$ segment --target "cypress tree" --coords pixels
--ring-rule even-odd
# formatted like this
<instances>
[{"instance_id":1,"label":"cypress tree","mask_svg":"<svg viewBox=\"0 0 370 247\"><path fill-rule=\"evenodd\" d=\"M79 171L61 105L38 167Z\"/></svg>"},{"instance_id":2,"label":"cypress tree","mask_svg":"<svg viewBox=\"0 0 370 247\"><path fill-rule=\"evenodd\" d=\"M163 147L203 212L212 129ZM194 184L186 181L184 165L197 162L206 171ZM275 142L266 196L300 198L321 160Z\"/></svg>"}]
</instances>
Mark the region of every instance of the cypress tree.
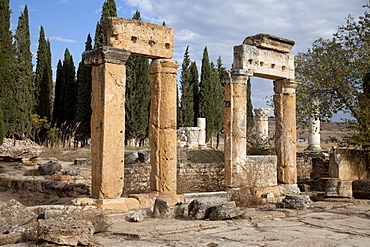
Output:
<instances>
[{"instance_id":1,"label":"cypress tree","mask_svg":"<svg viewBox=\"0 0 370 247\"><path fill-rule=\"evenodd\" d=\"M62 70L61 87L61 103L63 115L61 121L60 119L60 124L66 123L68 125L72 125L75 123L75 119L76 95L76 87L75 72L75 68L73 58L68 49L66 49L64 55Z\"/></svg>"},{"instance_id":2,"label":"cypress tree","mask_svg":"<svg viewBox=\"0 0 370 247\"><path fill-rule=\"evenodd\" d=\"M102 27L102 23L101 23L104 18L111 17L117 17L117 10L115 0L106 0L103 5L102 7L102 11L100 21L97 23L95 33L94 44L94 48L96 48L104 45L104 35Z\"/></svg>"},{"instance_id":3,"label":"cypress tree","mask_svg":"<svg viewBox=\"0 0 370 247\"><path fill-rule=\"evenodd\" d=\"M54 126L55 125L60 126L61 122L63 122L63 118L64 114L63 113L63 109L61 100L62 88L62 70L63 66L61 60L59 59L58 61L56 73L56 78L55 89L54 98L53 117L52 121Z\"/></svg>"},{"instance_id":4,"label":"cypress tree","mask_svg":"<svg viewBox=\"0 0 370 247\"><path fill-rule=\"evenodd\" d=\"M0 129L0 142L2 142L3 136L13 136L15 129L15 121L16 117L15 112L15 79L14 75L15 69L15 52L14 47L12 43L12 34L10 30L10 15L9 0L0 0L0 68L0 108L2 111L2 118L0 118L0 126L3 126L4 135L2 134Z\"/></svg>"},{"instance_id":5,"label":"cypress tree","mask_svg":"<svg viewBox=\"0 0 370 247\"><path fill-rule=\"evenodd\" d=\"M191 64L189 52L189 46L187 46L184 56L182 66L180 79L181 85L181 118L182 118L181 122L182 126L188 127L192 127L194 124L194 105L193 90L191 86L191 81L190 66Z\"/></svg>"},{"instance_id":6,"label":"cypress tree","mask_svg":"<svg viewBox=\"0 0 370 247\"><path fill-rule=\"evenodd\" d=\"M16 45L16 57L17 63L16 72L16 88L15 92L16 96L16 117L17 115L16 124L16 134L19 138L30 132L31 126L31 117L34 105L33 94L33 87L32 54L30 50L31 41L30 40L28 9L27 5L26 5L23 12L19 18L18 25L16 31L15 39Z\"/></svg>"},{"instance_id":7,"label":"cypress tree","mask_svg":"<svg viewBox=\"0 0 370 247\"><path fill-rule=\"evenodd\" d=\"M81 140L82 146L86 145L87 141L90 137L90 123L92 110L91 107L91 97L92 87L91 89L92 81L91 72L92 68L84 66L84 61L80 61L77 73L77 90L76 109L75 120L80 123L79 127L77 130L77 134ZM88 34L86 43L85 44L85 51L92 50L92 40L90 34Z\"/></svg>"},{"instance_id":8,"label":"cypress tree","mask_svg":"<svg viewBox=\"0 0 370 247\"><path fill-rule=\"evenodd\" d=\"M215 106L214 111L215 117L214 124L214 128L217 134L217 138L216 149L218 149L219 145L220 138L220 134L223 128L224 120L224 109L225 105L224 86L224 75L225 67L222 66L222 60L220 56L217 61L217 66L214 70L214 77L213 81L214 85L214 90Z\"/></svg>"},{"instance_id":9,"label":"cypress tree","mask_svg":"<svg viewBox=\"0 0 370 247\"><path fill-rule=\"evenodd\" d=\"M199 116L205 118L206 118L206 137L207 141L209 141L214 131L215 117L214 107L215 107L214 89L213 77L212 72L214 65L209 62L209 59L207 47L205 47L203 54L201 70L200 90L199 92L200 96L199 109Z\"/></svg>"},{"instance_id":10,"label":"cypress tree","mask_svg":"<svg viewBox=\"0 0 370 247\"><path fill-rule=\"evenodd\" d=\"M41 118L45 117L49 120L51 120L52 100L52 78L51 59L50 42L45 39L44 29L41 25L40 32L38 50L37 52L35 82L36 89L35 90L36 107L35 111Z\"/></svg>"},{"instance_id":11,"label":"cypress tree","mask_svg":"<svg viewBox=\"0 0 370 247\"><path fill-rule=\"evenodd\" d=\"M199 93L199 75L197 66L195 61L192 61L190 67L190 82L192 90L193 97L193 101L194 121L194 125L192 126L196 126L197 124L197 118L201 117L200 116L199 111L199 102L200 98Z\"/></svg>"},{"instance_id":12,"label":"cypress tree","mask_svg":"<svg viewBox=\"0 0 370 247\"><path fill-rule=\"evenodd\" d=\"M147 137L148 133L150 98L149 69L149 62L147 58L130 56L126 63L127 78L126 81L126 92L125 115L126 140L134 139L139 140L142 145L144 140ZM141 20L140 12L136 11L133 16L133 19Z\"/></svg>"},{"instance_id":13,"label":"cypress tree","mask_svg":"<svg viewBox=\"0 0 370 247\"><path fill-rule=\"evenodd\" d=\"M4 144L3 143L3 139L5 138L5 129L4 125L3 116L2 110L0 107L0 145Z\"/></svg>"},{"instance_id":14,"label":"cypress tree","mask_svg":"<svg viewBox=\"0 0 370 247\"><path fill-rule=\"evenodd\" d=\"M251 132L254 126L253 106L252 104L251 95L251 78L249 77L247 81L247 135Z\"/></svg>"}]
</instances>

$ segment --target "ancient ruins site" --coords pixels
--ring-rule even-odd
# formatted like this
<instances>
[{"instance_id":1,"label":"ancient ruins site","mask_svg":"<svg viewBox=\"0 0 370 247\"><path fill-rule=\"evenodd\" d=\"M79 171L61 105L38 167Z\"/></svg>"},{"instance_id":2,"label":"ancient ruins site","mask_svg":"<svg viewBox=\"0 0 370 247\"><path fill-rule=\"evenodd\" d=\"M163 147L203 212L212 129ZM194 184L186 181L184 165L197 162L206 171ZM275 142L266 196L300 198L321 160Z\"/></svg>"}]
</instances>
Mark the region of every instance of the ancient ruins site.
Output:
<instances>
[{"instance_id":1,"label":"ancient ruins site","mask_svg":"<svg viewBox=\"0 0 370 247\"><path fill-rule=\"evenodd\" d=\"M309 129L309 141L306 152L297 152L296 88L300 82L295 79L294 56L289 54L295 41L268 34L259 34L246 37L241 44L230 48L233 64L231 69L225 72L225 96L223 149L215 150L206 141L206 118L197 118L197 126L178 128L176 121L177 108L176 85L178 62L172 59L174 48L174 28L121 17L110 17L103 21L105 46L83 53L84 64L92 68L91 159L76 157L71 163L55 159L39 158L43 148L34 145L1 147L2 158L24 162L18 166L2 167L0 178L1 191L0 222L0 244L11 246L270 246L366 246L370 241L370 169L367 154L362 151L336 148L320 151L320 121L313 115ZM125 108L126 62L130 55L151 58L149 70L151 97L149 127L149 149L125 150ZM249 77L259 77L271 80L274 93L273 97L275 130L272 149L269 131L269 109L261 108L255 109L256 137L260 155L247 154L247 82Z\"/></svg>"}]
</instances>

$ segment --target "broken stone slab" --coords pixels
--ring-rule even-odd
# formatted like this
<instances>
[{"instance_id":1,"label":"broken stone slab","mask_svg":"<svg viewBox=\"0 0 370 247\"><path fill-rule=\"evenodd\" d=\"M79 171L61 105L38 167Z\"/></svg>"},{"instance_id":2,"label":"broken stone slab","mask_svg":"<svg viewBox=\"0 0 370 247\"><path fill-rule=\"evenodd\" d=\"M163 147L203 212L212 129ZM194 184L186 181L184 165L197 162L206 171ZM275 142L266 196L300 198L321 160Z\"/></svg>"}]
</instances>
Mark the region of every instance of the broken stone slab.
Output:
<instances>
[{"instance_id":1,"label":"broken stone slab","mask_svg":"<svg viewBox=\"0 0 370 247\"><path fill-rule=\"evenodd\" d=\"M91 245L94 243L94 239L93 235L94 231L94 226L90 221L82 220L78 220L71 218L60 218L57 220L52 218L45 220L40 219L38 226L38 241L46 241L54 243L61 245L69 245L73 246L82 245Z\"/></svg>"},{"instance_id":2,"label":"broken stone slab","mask_svg":"<svg viewBox=\"0 0 370 247\"><path fill-rule=\"evenodd\" d=\"M78 166L87 165L87 159L85 158L76 158L74 161L74 165L80 165Z\"/></svg>"},{"instance_id":3,"label":"broken stone slab","mask_svg":"<svg viewBox=\"0 0 370 247\"><path fill-rule=\"evenodd\" d=\"M0 146L0 159L25 160L27 160L38 157L43 151L43 147L34 145L32 146Z\"/></svg>"},{"instance_id":4,"label":"broken stone slab","mask_svg":"<svg viewBox=\"0 0 370 247\"><path fill-rule=\"evenodd\" d=\"M292 40L291 40L273 35L261 33L253 36L249 36L244 39L243 44L251 45L254 46L262 48L280 52L285 53L289 53L294 45L296 43Z\"/></svg>"},{"instance_id":5,"label":"broken stone slab","mask_svg":"<svg viewBox=\"0 0 370 247\"><path fill-rule=\"evenodd\" d=\"M153 215L154 218L167 219L169 219L174 218L175 214L174 213L174 208L169 205L171 204L167 201L161 198L157 198L154 204Z\"/></svg>"},{"instance_id":6,"label":"broken stone slab","mask_svg":"<svg viewBox=\"0 0 370 247\"><path fill-rule=\"evenodd\" d=\"M203 199L196 199L191 202L188 207L188 218L193 219L204 219L209 218L209 215L211 212L210 208L223 205L228 203L227 199L223 198L205 198Z\"/></svg>"},{"instance_id":7,"label":"broken stone slab","mask_svg":"<svg viewBox=\"0 0 370 247\"><path fill-rule=\"evenodd\" d=\"M286 197L281 201L283 202L278 202L275 204L277 208L281 208L296 209L303 210L311 208L314 206L312 201L308 195L301 195L289 194L291 195L286 195Z\"/></svg>"},{"instance_id":8,"label":"broken stone slab","mask_svg":"<svg viewBox=\"0 0 370 247\"><path fill-rule=\"evenodd\" d=\"M56 173L62 169L62 167L61 163L58 159L54 159L52 160L47 162L41 165L39 165L38 169L41 175L52 175Z\"/></svg>"},{"instance_id":9,"label":"broken stone slab","mask_svg":"<svg viewBox=\"0 0 370 247\"><path fill-rule=\"evenodd\" d=\"M0 233L9 232L14 228L21 226L23 226L36 221L37 219L37 215L26 207L17 201L13 199L10 200L10 201L0 207Z\"/></svg>"},{"instance_id":10,"label":"broken stone slab","mask_svg":"<svg viewBox=\"0 0 370 247\"><path fill-rule=\"evenodd\" d=\"M150 163L150 149L146 148L148 149L143 149L138 151L138 158L140 162L140 163L144 163L146 164Z\"/></svg>"},{"instance_id":11,"label":"broken stone slab","mask_svg":"<svg viewBox=\"0 0 370 247\"><path fill-rule=\"evenodd\" d=\"M247 212L244 210L242 210L238 207L236 207L235 202L228 202L230 203L220 205L215 207L211 208L211 212L209 216L210 220L223 220L230 219L244 215Z\"/></svg>"},{"instance_id":12,"label":"broken stone slab","mask_svg":"<svg viewBox=\"0 0 370 247\"><path fill-rule=\"evenodd\" d=\"M0 246L5 245L15 244L18 243L25 242L29 240L28 235L24 232L15 232L17 233L0 234Z\"/></svg>"},{"instance_id":13,"label":"broken stone slab","mask_svg":"<svg viewBox=\"0 0 370 247\"><path fill-rule=\"evenodd\" d=\"M370 179L362 179L360 180L356 180L352 182L352 187L353 197L357 199L370 199Z\"/></svg>"},{"instance_id":14,"label":"broken stone slab","mask_svg":"<svg viewBox=\"0 0 370 247\"><path fill-rule=\"evenodd\" d=\"M124 156L124 163L127 164L132 164L139 163L139 158L138 151L127 151L126 149Z\"/></svg>"}]
</instances>

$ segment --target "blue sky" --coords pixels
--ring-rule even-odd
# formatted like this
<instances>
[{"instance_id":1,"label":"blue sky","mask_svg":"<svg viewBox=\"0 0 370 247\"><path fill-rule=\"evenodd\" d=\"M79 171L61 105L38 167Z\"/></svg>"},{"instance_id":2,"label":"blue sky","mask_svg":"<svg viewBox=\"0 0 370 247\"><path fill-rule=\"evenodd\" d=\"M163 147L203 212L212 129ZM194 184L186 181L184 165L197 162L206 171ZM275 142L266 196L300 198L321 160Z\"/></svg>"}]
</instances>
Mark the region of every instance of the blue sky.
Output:
<instances>
[{"instance_id":1,"label":"blue sky","mask_svg":"<svg viewBox=\"0 0 370 247\"><path fill-rule=\"evenodd\" d=\"M190 51L191 59L196 61L200 66L203 49L207 46L211 61L215 62L220 55L225 67L230 70L232 61L233 46L241 44L245 37L261 33L267 33L295 40L296 44L292 50L292 54L305 51L311 47L313 41L320 37L329 38L336 32L338 25L345 25L345 18L350 14L356 17L364 14L363 6L368 0L230 0L226 1L222 0L116 0L118 16L130 18L137 9L141 12L142 20L158 24L165 21L167 26L175 28L175 49L174 58L181 63L186 46L190 44ZM12 30L16 28L19 15L23 11L24 5L28 5L29 11L31 39L32 44L31 51L36 54L37 49L40 26L44 27L46 36L51 42L53 68L55 69L59 59L63 60L65 48L69 49L73 57L76 67L81 60L81 54L84 50L85 43L88 33L94 36L96 23L100 18L101 10L104 0L10 0L10 7L13 13L11 17ZM252 78L252 99L254 108L266 107L266 96L272 95L272 81Z\"/></svg>"}]
</instances>

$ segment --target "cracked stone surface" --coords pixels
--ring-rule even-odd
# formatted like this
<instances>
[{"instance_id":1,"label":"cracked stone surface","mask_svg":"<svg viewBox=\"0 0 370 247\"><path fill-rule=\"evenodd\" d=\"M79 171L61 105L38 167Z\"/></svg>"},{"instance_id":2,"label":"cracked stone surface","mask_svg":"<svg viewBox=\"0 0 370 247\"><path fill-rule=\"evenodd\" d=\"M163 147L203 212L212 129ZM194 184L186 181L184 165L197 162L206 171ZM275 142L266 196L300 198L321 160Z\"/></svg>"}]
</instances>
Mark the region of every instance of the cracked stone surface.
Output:
<instances>
[{"instance_id":1,"label":"cracked stone surface","mask_svg":"<svg viewBox=\"0 0 370 247\"><path fill-rule=\"evenodd\" d=\"M162 220L158 219L146 218L141 222L125 223L122 216L110 216L112 227L106 233L98 233L95 237L97 246L138 246L142 247L163 246L226 246L230 247L237 246L308 246L368 246L370 242L370 201L346 200L348 201L317 202L314 209L306 210L276 209L272 207L259 209L248 209L244 219L218 221L175 219Z\"/></svg>"}]
</instances>

